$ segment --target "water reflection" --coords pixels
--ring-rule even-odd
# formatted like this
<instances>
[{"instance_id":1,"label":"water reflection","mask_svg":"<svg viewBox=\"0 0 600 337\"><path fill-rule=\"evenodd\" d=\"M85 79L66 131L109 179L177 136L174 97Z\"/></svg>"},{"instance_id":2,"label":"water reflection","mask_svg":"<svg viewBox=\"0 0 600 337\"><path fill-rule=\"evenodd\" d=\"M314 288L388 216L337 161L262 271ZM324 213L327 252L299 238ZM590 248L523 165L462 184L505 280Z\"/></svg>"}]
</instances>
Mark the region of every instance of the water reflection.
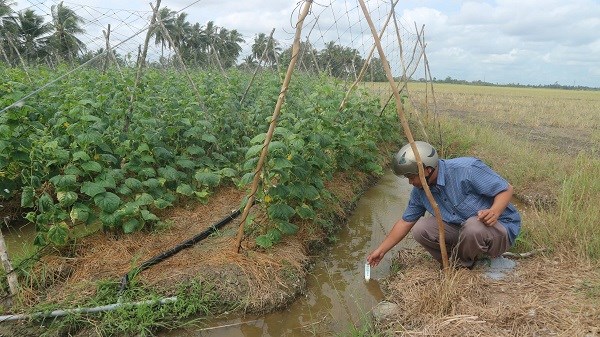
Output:
<instances>
[{"instance_id":1,"label":"water reflection","mask_svg":"<svg viewBox=\"0 0 600 337\"><path fill-rule=\"evenodd\" d=\"M162 334L160 336L221 336L225 337L290 336L330 336L350 331L351 326L358 326L361 320L368 317L370 311L384 296L377 280L389 274L390 260L394 253L390 251L378 267L371 269L371 281L365 282L363 273L365 260L368 253L379 245L401 214L406 205L411 187L405 179L400 179L390 173L384 176L377 185L371 188L361 197L347 225L339 234L339 242L320 253L308 280L308 290L305 296L299 298L286 309L263 316L230 317L209 322L210 327L187 330L181 329ZM410 245L410 239L403 240L403 246ZM399 244L393 251L400 249Z\"/></svg>"}]
</instances>

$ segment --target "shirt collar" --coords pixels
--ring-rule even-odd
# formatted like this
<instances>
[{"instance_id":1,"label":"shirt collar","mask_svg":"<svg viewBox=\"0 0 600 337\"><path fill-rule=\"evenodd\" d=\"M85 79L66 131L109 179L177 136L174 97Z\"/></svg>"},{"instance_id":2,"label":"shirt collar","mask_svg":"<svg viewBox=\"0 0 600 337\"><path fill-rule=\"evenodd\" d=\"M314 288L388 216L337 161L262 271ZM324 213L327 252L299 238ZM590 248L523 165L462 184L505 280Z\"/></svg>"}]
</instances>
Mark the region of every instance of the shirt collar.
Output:
<instances>
[{"instance_id":1,"label":"shirt collar","mask_svg":"<svg viewBox=\"0 0 600 337\"><path fill-rule=\"evenodd\" d=\"M445 160L440 159L438 162L438 172L436 181L436 185L443 186L445 186L445 171L446 169L445 164Z\"/></svg>"}]
</instances>

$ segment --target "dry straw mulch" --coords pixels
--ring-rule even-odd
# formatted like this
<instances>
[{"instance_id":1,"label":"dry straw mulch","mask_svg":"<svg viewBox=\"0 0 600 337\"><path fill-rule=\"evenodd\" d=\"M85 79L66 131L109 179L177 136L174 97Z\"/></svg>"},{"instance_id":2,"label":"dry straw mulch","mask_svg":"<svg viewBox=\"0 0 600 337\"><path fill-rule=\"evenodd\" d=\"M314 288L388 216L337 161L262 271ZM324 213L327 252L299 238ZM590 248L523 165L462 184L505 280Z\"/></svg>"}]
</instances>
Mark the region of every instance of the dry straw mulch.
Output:
<instances>
[{"instance_id":1,"label":"dry straw mulch","mask_svg":"<svg viewBox=\"0 0 600 337\"><path fill-rule=\"evenodd\" d=\"M324 233L313 224L306 221L297 224L301 231L296 235L284 238L283 242L266 251L256 247L251 239L246 239L242 245L241 254L236 252L235 239L241 216L232 221L216 234L143 271L135 277L135 282L166 296L173 296L178 286L190 281L207 281L219 295L224 303L239 303L245 311L259 312L270 311L286 305L305 289L310 244L322 241ZM98 282L113 282L117 284L126 273L153 257L178 245L196 235L240 207L240 202L248 193L233 187L216 190L207 204L183 204L159 215L170 225L165 229L149 233L141 232L117 237L100 233L78 240L76 247L68 252L45 255L36 268L45 284L41 288L39 284L25 287L25 306L43 302L57 303L63 306L75 306L84 304L87 299L94 296L98 288ZM331 210L339 220L348 216L349 206L371 181L367 175L340 173L327 186L340 202L331 206ZM268 221L263 207L254 206L251 212L257 222L262 223Z\"/></svg>"},{"instance_id":2,"label":"dry straw mulch","mask_svg":"<svg viewBox=\"0 0 600 337\"><path fill-rule=\"evenodd\" d=\"M400 310L394 318L381 323L381 329L391 335L408 336L600 336L600 266L569 257L537 256L517 261L517 267L500 280L494 280L486 276L483 269L468 270L464 269L450 270L445 276L436 262L431 260L425 252L418 250L399 253L397 262L401 270L387 281L388 300L399 304Z\"/></svg>"}]
</instances>

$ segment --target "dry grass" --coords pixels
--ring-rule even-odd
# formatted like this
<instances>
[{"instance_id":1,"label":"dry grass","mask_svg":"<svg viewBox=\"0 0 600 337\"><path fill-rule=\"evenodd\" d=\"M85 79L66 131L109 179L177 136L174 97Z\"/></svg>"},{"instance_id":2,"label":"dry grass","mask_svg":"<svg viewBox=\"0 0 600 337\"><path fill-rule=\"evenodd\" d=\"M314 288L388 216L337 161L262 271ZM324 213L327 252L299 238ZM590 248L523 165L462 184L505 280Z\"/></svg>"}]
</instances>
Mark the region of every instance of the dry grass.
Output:
<instances>
[{"instance_id":1,"label":"dry grass","mask_svg":"<svg viewBox=\"0 0 600 337\"><path fill-rule=\"evenodd\" d=\"M403 268L387 281L388 297L401 306L396 319L387 322L381 328L392 335L409 336L597 336L600 331L600 297L599 266L577 260L570 256L539 256L519 261L514 271L501 280L492 280L485 275L482 269L470 271L464 269L452 270L445 275L439 270L437 263L428 258L423 250L401 252L397 262Z\"/></svg>"}]
</instances>

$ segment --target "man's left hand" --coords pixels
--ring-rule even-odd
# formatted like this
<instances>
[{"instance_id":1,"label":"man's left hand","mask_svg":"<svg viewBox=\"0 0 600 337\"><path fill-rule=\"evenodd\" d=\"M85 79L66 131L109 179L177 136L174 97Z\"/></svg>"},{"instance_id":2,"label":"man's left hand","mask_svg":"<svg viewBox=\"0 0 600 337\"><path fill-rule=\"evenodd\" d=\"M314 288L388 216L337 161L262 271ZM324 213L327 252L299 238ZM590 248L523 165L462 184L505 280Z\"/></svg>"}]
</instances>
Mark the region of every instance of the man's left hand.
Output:
<instances>
[{"instance_id":1,"label":"man's left hand","mask_svg":"<svg viewBox=\"0 0 600 337\"><path fill-rule=\"evenodd\" d=\"M482 222L487 226L493 226L498 220L500 214L499 214L495 211L491 209L487 209L483 210L480 210L477 215L478 219Z\"/></svg>"}]
</instances>

